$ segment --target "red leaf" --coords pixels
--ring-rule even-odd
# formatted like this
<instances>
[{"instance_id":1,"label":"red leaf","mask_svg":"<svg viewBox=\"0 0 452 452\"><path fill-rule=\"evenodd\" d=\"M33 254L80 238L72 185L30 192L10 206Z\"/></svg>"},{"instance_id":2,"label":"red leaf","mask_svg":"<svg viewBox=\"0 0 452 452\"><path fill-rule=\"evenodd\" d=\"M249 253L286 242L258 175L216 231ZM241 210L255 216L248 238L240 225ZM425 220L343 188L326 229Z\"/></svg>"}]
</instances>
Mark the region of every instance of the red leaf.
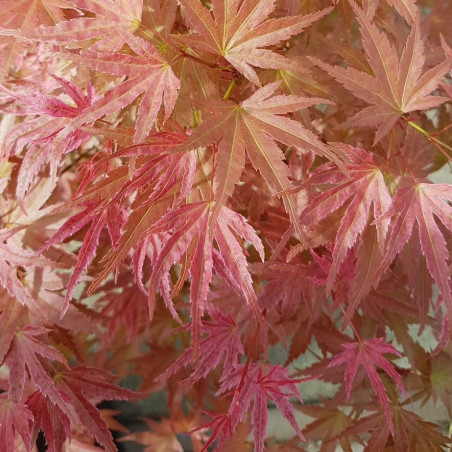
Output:
<instances>
[{"instance_id":1,"label":"red leaf","mask_svg":"<svg viewBox=\"0 0 452 452\"><path fill-rule=\"evenodd\" d=\"M59 452L63 450L63 446L67 438L70 438L71 431L69 418L59 407L51 403L48 398L38 391L36 391L29 396L26 402L34 416L34 436L36 437L41 429L44 434L48 452Z\"/></svg>"},{"instance_id":2,"label":"red leaf","mask_svg":"<svg viewBox=\"0 0 452 452\"><path fill-rule=\"evenodd\" d=\"M0 398L0 452L11 452L16 450L16 435L19 435L23 441L26 451L30 451L31 433L34 419L33 415L26 405L14 402Z\"/></svg>"},{"instance_id":3,"label":"red leaf","mask_svg":"<svg viewBox=\"0 0 452 452\"><path fill-rule=\"evenodd\" d=\"M376 338L357 342L342 344L344 351L335 356L327 367L332 367L346 363L346 368L344 378L346 389L346 394L347 400L350 398L353 380L360 366L364 368L372 386L376 393L384 410L390 431L394 434L394 427L392 422L390 409L384 387L375 368L377 366L383 369L394 381L399 389L406 395L401 378L394 368L382 355L384 353L393 353L400 357L400 354L392 345L384 343L382 338Z\"/></svg>"},{"instance_id":4,"label":"red leaf","mask_svg":"<svg viewBox=\"0 0 452 452\"><path fill-rule=\"evenodd\" d=\"M384 261L380 267L379 272L386 271L389 265L399 253L412 235L413 229L416 222L422 251L425 257L427 267L437 286L439 293L447 311L446 322L452 327L452 288L450 282L450 272L448 268L449 255L444 235L437 223L436 218L447 229L452 232L452 208L446 201L452 201L452 185L427 183L418 183L410 179L406 179L401 182L388 211L374 222L378 224L393 216Z\"/></svg>"},{"instance_id":5,"label":"red leaf","mask_svg":"<svg viewBox=\"0 0 452 452\"><path fill-rule=\"evenodd\" d=\"M322 143L315 134L294 120L282 115L326 101L319 99L288 95L274 95L281 83L276 82L267 85L259 89L238 105L231 102L214 103L214 113L199 126L194 131L180 149L189 150L216 143L218 147L214 177L214 199L222 206L233 193L235 185L239 183L245 166L245 152L254 167L275 192L284 192L290 189L289 168L284 162L284 154L276 143L277 141L304 151L311 151L317 155L324 156L342 166L341 161L333 150ZM298 224L297 208L292 195L283 195L283 202L298 236L302 241L302 234Z\"/></svg>"},{"instance_id":6,"label":"red leaf","mask_svg":"<svg viewBox=\"0 0 452 452\"><path fill-rule=\"evenodd\" d=\"M15 336L10 350L7 357L10 368L10 382L9 395L12 400L20 401L22 397L24 389L26 374L25 369L27 368L33 383L37 388L55 404L65 411L66 405L65 401L57 390L53 381L50 375L49 362L56 361L67 366L66 359L56 350L38 338L49 331L41 327L28 325L17 332ZM42 357L46 362L44 365L38 357Z\"/></svg>"},{"instance_id":7,"label":"red leaf","mask_svg":"<svg viewBox=\"0 0 452 452\"><path fill-rule=\"evenodd\" d=\"M415 19L405 47L399 60L396 50L387 37L354 2L350 2L360 25L363 44L367 59L374 74L373 76L350 67L344 68L327 64L317 59L313 59L317 65L334 77L356 96L371 104L346 122L344 126L378 126L375 142L380 141L391 129L403 113L407 113L418 110L425 110L439 105L447 100L447 98L429 95L435 90L449 69L452 57L450 56L433 68L423 72L425 62L424 41L421 37L418 15Z\"/></svg>"},{"instance_id":8,"label":"red leaf","mask_svg":"<svg viewBox=\"0 0 452 452\"><path fill-rule=\"evenodd\" d=\"M194 369L188 378L182 381L190 386L205 376L216 367L224 355L224 360L222 376L220 381L227 380L229 376L234 370L239 361L239 356L244 354L244 350L241 342L241 331L234 321L231 315L225 315L215 309L210 311L211 322L203 322L201 326L201 332L208 335L200 341L199 348L198 359L194 364ZM169 376L173 374L182 368L187 366L193 362L193 351L191 346L178 358L176 362L166 369L164 373L158 377L158 381L167 380Z\"/></svg>"},{"instance_id":9,"label":"red leaf","mask_svg":"<svg viewBox=\"0 0 452 452\"><path fill-rule=\"evenodd\" d=\"M276 6L275 0L246 0L242 2L235 0L214 0L212 3L215 20L206 8L197 0L181 0L180 2L193 31L199 34L201 38L198 42L194 40L189 41L192 46L194 41L197 47L208 52L222 56L239 72L256 85L260 86L260 81L252 66L277 69L284 68L287 63L283 57L275 52L261 48L275 45L288 39L330 12L331 7L309 15L288 17L268 20L268 16L272 13Z\"/></svg>"},{"instance_id":10,"label":"red leaf","mask_svg":"<svg viewBox=\"0 0 452 452\"><path fill-rule=\"evenodd\" d=\"M358 268L349 299L350 304L348 308L344 324L349 322L360 301L378 281L374 271L381 262L389 221L379 223L376 231L369 227L370 222L384 214L390 206L391 198L385 183L384 175L372 155L363 150L342 146L341 148L353 162L347 166L348 177L344 177L343 173L337 168L328 168L315 172L307 182L314 185L334 184L333 188L328 189L315 198L301 214L301 224L308 226L330 216L335 211L346 205L335 239L333 253L333 259L329 272L326 287L327 294L330 293L349 250L358 242L359 246L359 261L362 266ZM293 255L296 250L292 250L288 257ZM332 224L337 221L333 217Z\"/></svg>"},{"instance_id":11,"label":"red leaf","mask_svg":"<svg viewBox=\"0 0 452 452\"><path fill-rule=\"evenodd\" d=\"M252 420L255 452L263 452L267 421L267 400L271 400L294 430L300 439L304 441L304 437L293 414L293 409L288 399L293 396L303 402L295 384L306 379L291 379L288 375L288 370L280 365L265 365L257 363L238 366L234 373L227 378L220 387L218 394L223 393L235 387L234 396L227 415L228 422L223 425L228 428L220 434L223 440L228 437L245 415L252 400L253 404Z\"/></svg>"},{"instance_id":12,"label":"red leaf","mask_svg":"<svg viewBox=\"0 0 452 452\"><path fill-rule=\"evenodd\" d=\"M262 260L264 256L262 243L255 232L240 215L223 206L219 206L216 219L211 212L215 207L214 203L203 202L199 203L188 204L170 212L166 215L150 229L147 233L166 233L172 231L172 234L163 236L163 247L154 265L148 288L151 316L154 309L155 301L155 292L158 286L167 306L177 320L178 316L172 305L171 298L171 289L168 273L172 265L180 260L186 252L192 278L190 293L193 345L192 345L194 356L198 352L201 318L204 312L204 303L207 296L208 288L212 275L213 261L212 257L213 249L213 239L217 242L221 258L227 269L237 282L235 286L248 304L255 317L260 320L261 316L256 295L252 286L252 279L247 266L247 261L236 235L241 237L255 246Z\"/></svg>"},{"instance_id":13,"label":"red leaf","mask_svg":"<svg viewBox=\"0 0 452 452\"><path fill-rule=\"evenodd\" d=\"M7 30L2 34L24 37L42 42L51 42L59 44L76 44L93 39L97 39L96 43L92 45L93 49L114 52L118 50L131 38L131 34L140 23L143 6L143 0L137 0L133 2L126 0L105 0L101 2L94 0L68 0L68 2L83 10L89 11L95 14L95 17L78 17L60 22L53 26L42 26L34 28L29 27L18 30ZM61 18L63 12L58 11ZM61 3L63 7L68 5Z\"/></svg>"},{"instance_id":14,"label":"red leaf","mask_svg":"<svg viewBox=\"0 0 452 452\"><path fill-rule=\"evenodd\" d=\"M134 139L135 143L143 141L148 135L163 103L165 107L165 119L169 119L175 104L180 83L166 60L157 53L150 43L138 37L130 37L129 41L137 56L120 53L93 53L85 52L81 56L69 55L70 59L98 70L120 76L128 76L127 80L106 92L104 96L87 109L75 124L71 125L73 130L85 124L89 124L107 114L113 113L129 105L139 96L144 93L138 109Z\"/></svg>"},{"instance_id":15,"label":"red leaf","mask_svg":"<svg viewBox=\"0 0 452 452\"><path fill-rule=\"evenodd\" d=\"M134 398L135 394L126 389L121 388L111 383L113 376L107 372L97 369L83 366L79 366L67 371L62 372L55 377L59 391L68 399L67 402L75 412L78 420L78 424L84 426L102 447L109 452L116 452L117 449L113 441L112 435L96 407L95 404L103 400L110 400L114 399L121 400Z\"/></svg>"}]
</instances>

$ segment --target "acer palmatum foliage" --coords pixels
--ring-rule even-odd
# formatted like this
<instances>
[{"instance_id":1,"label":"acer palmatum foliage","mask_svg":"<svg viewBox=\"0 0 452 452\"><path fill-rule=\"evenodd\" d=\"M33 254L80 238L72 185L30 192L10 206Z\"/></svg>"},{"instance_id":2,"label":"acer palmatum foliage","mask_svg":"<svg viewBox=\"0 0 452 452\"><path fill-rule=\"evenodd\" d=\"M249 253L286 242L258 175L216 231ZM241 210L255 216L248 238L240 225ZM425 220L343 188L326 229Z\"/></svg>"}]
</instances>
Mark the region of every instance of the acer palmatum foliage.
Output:
<instances>
[{"instance_id":1,"label":"acer palmatum foliage","mask_svg":"<svg viewBox=\"0 0 452 452\"><path fill-rule=\"evenodd\" d=\"M436 182L429 176L452 159L452 33L452 3L448 0L102 0L1 0L0 11L0 367L0 452L31 451L41 430L49 451L117 450L110 430L126 434L121 441L138 441L150 450L183 451L178 435L189 434L193 450L302 451L314 439L321 451L348 450L358 441L369 451L443 451L449 444L448 437L416 408L428 402L452 417L452 256L452 184ZM158 421L146 419L147 432L131 433L113 418L117 412L95 408L102 400L139 399L162 390L167 392L168 416ZM319 379L335 385L334 396L303 402L300 382ZM267 437L268 409L277 409L293 429L293 438L279 439ZM121 381L132 374L142 382L135 393L118 386ZM434 333L430 349L423 348L413 331ZM313 419L303 428L295 413L300 410ZM284 356L274 354L275 346L287 348ZM300 369L300 356L312 363Z\"/></svg>"}]
</instances>

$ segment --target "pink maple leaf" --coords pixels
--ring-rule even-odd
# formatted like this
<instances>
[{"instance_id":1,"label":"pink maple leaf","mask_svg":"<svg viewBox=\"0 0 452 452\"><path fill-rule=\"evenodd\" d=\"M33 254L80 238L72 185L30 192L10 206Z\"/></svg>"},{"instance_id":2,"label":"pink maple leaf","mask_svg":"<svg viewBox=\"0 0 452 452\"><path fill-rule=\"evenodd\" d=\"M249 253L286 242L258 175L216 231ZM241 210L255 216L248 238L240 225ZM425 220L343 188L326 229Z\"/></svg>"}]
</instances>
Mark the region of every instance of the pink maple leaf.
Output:
<instances>
[{"instance_id":1,"label":"pink maple leaf","mask_svg":"<svg viewBox=\"0 0 452 452\"><path fill-rule=\"evenodd\" d=\"M19 37L42 42L54 43L64 45L79 45L93 40L97 40L90 48L114 52L118 50L132 37L132 33L136 30L140 23L143 9L143 1L139 0L131 2L127 0L105 0L101 2L94 0L67 0L78 9L88 11L92 14L67 20L63 20L52 26L41 26L33 28L22 23L16 23L22 28L1 30L0 35ZM63 18L61 12L59 10L59 19ZM61 1L61 6L66 7Z\"/></svg>"},{"instance_id":2,"label":"pink maple leaf","mask_svg":"<svg viewBox=\"0 0 452 452\"><path fill-rule=\"evenodd\" d=\"M87 83L86 95L73 83L56 76L52 75L66 94L74 102L75 106L70 105L57 98L38 93L31 95L20 95L2 87L9 97L21 105L24 111L20 114L39 115L35 118L26 120L14 127L5 138L6 158L11 153L18 154L25 148L27 149L19 171L16 192L19 201L23 201L26 192L41 168L46 162L50 162L51 174L55 179L57 168L62 156L72 151L92 135L80 129L68 127L95 101L97 97L90 82ZM55 143L56 136L60 140L57 147Z\"/></svg>"},{"instance_id":3,"label":"pink maple leaf","mask_svg":"<svg viewBox=\"0 0 452 452\"><path fill-rule=\"evenodd\" d=\"M10 452L16 449L16 440L17 435L20 436L25 446L26 450L30 450L31 434L31 430L33 423L33 415L26 405L8 400L4 399L0 399L0 452Z\"/></svg>"},{"instance_id":4,"label":"pink maple leaf","mask_svg":"<svg viewBox=\"0 0 452 452\"><path fill-rule=\"evenodd\" d=\"M230 314L225 315L218 310L212 309L210 313L212 320L211 322L202 322L201 329L201 333L208 334L200 341L198 357L195 368L190 375L184 382L190 385L203 378L218 365L223 356L225 356L221 380L225 381L234 370L238 362L238 356L244 353L243 346L241 342L241 329L236 323ZM189 365L193 360L193 350L191 346L157 379L165 380L180 369Z\"/></svg>"},{"instance_id":5,"label":"pink maple leaf","mask_svg":"<svg viewBox=\"0 0 452 452\"><path fill-rule=\"evenodd\" d=\"M345 363L346 367L344 377L346 388L346 398L349 399L351 394L352 384L359 367L363 366L372 386L376 393L384 410L391 433L394 433L394 428L391 416L391 413L384 387L375 367L377 366L384 370L394 381L403 394L406 395L403 384L399 375L392 365L381 355L384 353L392 353L400 357L401 355L392 345L384 343L382 338L375 338L362 341L342 344L344 350L333 358L327 367L334 367Z\"/></svg>"},{"instance_id":6,"label":"pink maple leaf","mask_svg":"<svg viewBox=\"0 0 452 452\"><path fill-rule=\"evenodd\" d=\"M282 366L256 363L240 365L220 387L218 394L224 393L232 388L236 388L228 413L228 421L222 423L221 435L223 440L228 437L230 429L234 430L247 412L252 400L253 402L252 418L255 452L263 452L268 415L267 400L271 400L294 430L300 439L304 441L304 437L298 425L294 415L292 406L288 399L293 396L302 402L301 396L295 384L307 379L293 379L288 376L288 370Z\"/></svg>"}]
</instances>

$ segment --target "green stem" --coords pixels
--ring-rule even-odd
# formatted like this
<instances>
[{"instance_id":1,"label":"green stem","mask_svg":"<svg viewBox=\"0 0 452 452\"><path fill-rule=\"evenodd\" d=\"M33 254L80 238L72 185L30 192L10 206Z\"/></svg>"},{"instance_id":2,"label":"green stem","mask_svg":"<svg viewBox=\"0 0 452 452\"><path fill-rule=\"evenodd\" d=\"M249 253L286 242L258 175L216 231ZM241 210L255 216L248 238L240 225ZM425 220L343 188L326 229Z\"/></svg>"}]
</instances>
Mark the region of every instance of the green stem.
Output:
<instances>
[{"instance_id":1,"label":"green stem","mask_svg":"<svg viewBox=\"0 0 452 452\"><path fill-rule=\"evenodd\" d=\"M233 87L235 83L235 79L233 79L230 83L222 99L225 100L227 100L228 99Z\"/></svg>"},{"instance_id":2,"label":"green stem","mask_svg":"<svg viewBox=\"0 0 452 452\"><path fill-rule=\"evenodd\" d=\"M423 135L431 142L436 145L437 145L438 149L442 152L445 157L452 160L452 157L445 152L444 149L452 153L452 147L448 146L447 144L433 136L427 131L417 124L412 121L408 120L407 119L407 123L413 128L419 132Z\"/></svg>"},{"instance_id":3,"label":"green stem","mask_svg":"<svg viewBox=\"0 0 452 452\"><path fill-rule=\"evenodd\" d=\"M409 121L408 119L407 123L416 130L418 131L428 138L430 138L430 133L412 121Z\"/></svg>"}]
</instances>

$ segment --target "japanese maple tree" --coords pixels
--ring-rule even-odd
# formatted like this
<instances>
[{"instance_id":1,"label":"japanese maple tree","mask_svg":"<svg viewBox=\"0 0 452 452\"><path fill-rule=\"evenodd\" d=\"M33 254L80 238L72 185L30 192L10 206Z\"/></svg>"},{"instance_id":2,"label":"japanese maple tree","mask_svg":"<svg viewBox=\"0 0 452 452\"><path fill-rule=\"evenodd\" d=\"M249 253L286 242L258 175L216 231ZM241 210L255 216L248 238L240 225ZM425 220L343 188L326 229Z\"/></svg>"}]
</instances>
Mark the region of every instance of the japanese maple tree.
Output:
<instances>
[{"instance_id":1,"label":"japanese maple tree","mask_svg":"<svg viewBox=\"0 0 452 452\"><path fill-rule=\"evenodd\" d=\"M142 444L146 451L183 451L182 434L193 450L256 451L350 450L358 443L367 451L440 452L451 446L447 431L435 422L452 418L452 172L452 1L443 0L0 0L0 452L33 451L40 436L49 452L114 450L127 440ZM166 394L167 408L160 419L143 419L143 431L129 433L117 411L100 407L107 400L128 400L128 405L159 393ZM269 435L270 413L278 412L294 434L283 439ZM331 391L306 397L303 393L307 381L327 382ZM425 415L425 404L437 408L438 420ZM131 376L140 383L127 388Z\"/></svg>"}]
</instances>

